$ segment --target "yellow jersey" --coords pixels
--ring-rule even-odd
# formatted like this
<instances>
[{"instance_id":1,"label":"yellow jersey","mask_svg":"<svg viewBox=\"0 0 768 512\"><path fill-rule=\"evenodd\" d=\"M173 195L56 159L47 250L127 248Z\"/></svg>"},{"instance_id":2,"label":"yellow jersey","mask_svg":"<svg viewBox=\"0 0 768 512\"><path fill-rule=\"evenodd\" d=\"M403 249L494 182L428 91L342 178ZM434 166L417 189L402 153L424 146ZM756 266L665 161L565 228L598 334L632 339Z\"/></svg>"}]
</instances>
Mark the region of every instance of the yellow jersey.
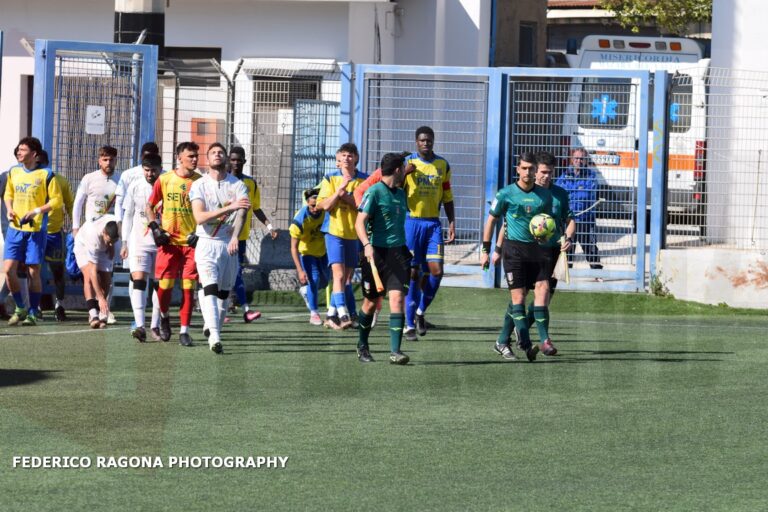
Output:
<instances>
[{"instance_id":1,"label":"yellow jersey","mask_svg":"<svg viewBox=\"0 0 768 512\"><path fill-rule=\"evenodd\" d=\"M321 231L321 227L326 216L324 211L318 211L315 216L311 215L308 206L305 205L297 212L290 225L289 230L291 238L299 239L298 250L301 255L320 257L326 255L326 249L323 232Z\"/></svg>"},{"instance_id":2,"label":"yellow jersey","mask_svg":"<svg viewBox=\"0 0 768 512\"><path fill-rule=\"evenodd\" d=\"M32 170L27 170L21 164L9 169L4 199L9 200L17 218L8 225L20 231L37 232L47 228L48 214L39 214L34 217L32 222L19 226L19 220L27 213L48 203L54 211L62 206L62 196L58 181L54 179L54 173L49 168L39 168Z\"/></svg>"},{"instance_id":3,"label":"yellow jersey","mask_svg":"<svg viewBox=\"0 0 768 512\"><path fill-rule=\"evenodd\" d=\"M450 181L451 171L448 162L443 158L434 153L431 161L423 160L418 153L413 153L406 158L406 163L410 163L415 167L414 171L407 175L403 187L406 193L408 205L409 215L415 218L439 218L441 204L453 201Z\"/></svg>"},{"instance_id":4,"label":"yellow jersey","mask_svg":"<svg viewBox=\"0 0 768 512\"><path fill-rule=\"evenodd\" d=\"M64 221L64 215L65 211L72 219L74 196L68 179L64 176L60 174L54 174L54 180L58 181L59 187L61 191L63 204L61 208L53 209L48 216L48 226L47 231L52 234L57 233L62 230Z\"/></svg>"},{"instance_id":5,"label":"yellow jersey","mask_svg":"<svg viewBox=\"0 0 768 512\"><path fill-rule=\"evenodd\" d=\"M189 194L192 183L203 176L196 172L189 177L180 177L176 170L161 174L155 183L148 202L157 210L162 205L161 225L170 235L172 245L187 246L187 236L195 231L197 226L193 216Z\"/></svg>"},{"instance_id":6,"label":"yellow jersey","mask_svg":"<svg viewBox=\"0 0 768 512\"><path fill-rule=\"evenodd\" d=\"M248 239L250 235L251 227L253 220L253 212L260 209L260 189L252 176L243 175L238 179L241 179L245 185L248 192L249 200L251 204L251 208L247 213L243 227L239 235L238 240L242 241Z\"/></svg>"},{"instance_id":7,"label":"yellow jersey","mask_svg":"<svg viewBox=\"0 0 768 512\"><path fill-rule=\"evenodd\" d=\"M331 211L328 211L322 226L321 231L347 240L357 240L357 235L354 227L357 215L357 209L343 201L339 200ZM317 200L318 203L330 197L336 193L344 179L340 170L337 169L326 174L322 182ZM348 194L352 194L356 188L368 178L367 174L357 171L354 179L345 187Z\"/></svg>"}]
</instances>

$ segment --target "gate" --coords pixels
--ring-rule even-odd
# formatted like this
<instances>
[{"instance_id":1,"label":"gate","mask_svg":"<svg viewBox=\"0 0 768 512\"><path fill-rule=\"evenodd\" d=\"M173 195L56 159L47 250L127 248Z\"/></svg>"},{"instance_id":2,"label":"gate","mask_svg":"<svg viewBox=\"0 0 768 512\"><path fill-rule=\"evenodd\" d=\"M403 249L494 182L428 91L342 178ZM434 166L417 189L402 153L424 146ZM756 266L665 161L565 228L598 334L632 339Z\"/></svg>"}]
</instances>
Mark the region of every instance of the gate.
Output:
<instances>
[{"instance_id":1,"label":"gate","mask_svg":"<svg viewBox=\"0 0 768 512\"><path fill-rule=\"evenodd\" d=\"M148 45L111 44L63 41L37 40L35 44L35 65L33 133L49 153L52 169L68 178L74 191L85 174L97 169L97 151L100 146L110 145L118 149L117 169L125 169L137 164L141 144L154 139L154 128L157 69L157 47Z\"/></svg>"},{"instance_id":2,"label":"gate","mask_svg":"<svg viewBox=\"0 0 768 512\"><path fill-rule=\"evenodd\" d=\"M296 100L293 123L294 129L292 157L292 174L290 194L292 207L292 212L297 210L303 205L303 191L319 184L326 172L335 169L335 151L339 146L340 106L338 102L304 100Z\"/></svg>"},{"instance_id":3,"label":"gate","mask_svg":"<svg viewBox=\"0 0 768 512\"><path fill-rule=\"evenodd\" d=\"M571 285L560 285L564 289L639 290L644 289L646 260L646 202L649 197L646 187L650 186L649 129L651 117L649 97L649 73L645 71L524 69L504 69L507 87L505 153L507 157L504 168L505 185L517 179L514 170L521 153L546 151L556 155L555 182L572 183L576 180L565 181L566 170L573 164L572 153L575 149L586 150L591 171L587 181L595 189L588 202L573 203L580 211L573 211L577 224L576 238L579 242L572 258Z\"/></svg>"}]
</instances>

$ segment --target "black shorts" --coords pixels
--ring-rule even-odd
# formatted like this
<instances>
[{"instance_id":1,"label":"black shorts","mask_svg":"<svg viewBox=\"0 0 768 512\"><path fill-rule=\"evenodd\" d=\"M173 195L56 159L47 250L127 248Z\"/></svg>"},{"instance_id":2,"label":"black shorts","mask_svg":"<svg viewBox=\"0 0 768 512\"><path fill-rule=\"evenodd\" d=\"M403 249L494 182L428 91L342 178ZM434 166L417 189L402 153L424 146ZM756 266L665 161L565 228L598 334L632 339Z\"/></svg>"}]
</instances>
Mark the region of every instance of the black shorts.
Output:
<instances>
[{"instance_id":1,"label":"black shorts","mask_svg":"<svg viewBox=\"0 0 768 512\"><path fill-rule=\"evenodd\" d=\"M361 272L361 281L363 296L367 299L372 301L392 290L404 292L410 279L410 268L412 255L406 246L387 248L373 246L374 260L384 289L381 293L377 291L370 263L362 253L360 258Z\"/></svg>"},{"instance_id":2,"label":"black shorts","mask_svg":"<svg viewBox=\"0 0 768 512\"><path fill-rule=\"evenodd\" d=\"M549 285L550 291L554 290L557 285L557 279L551 277L554 271L555 266L559 258L561 252L559 244L553 247L541 247L544 264L546 267L546 272L549 277Z\"/></svg>"},{"instance_id":3,"label":"black shorts","mask_svg":"<svg viewBox=\"0 0 768 512\"><path fill-rule=\"evenodd\" d=\"M550 258L543 252L545 248L536 243L528 243L509 240L505 239L503 247L503 266L509 290L521 288L534 289L536 281L548 281L552 273L552 267L548 262Z\"/></svg>"}]
</instances>

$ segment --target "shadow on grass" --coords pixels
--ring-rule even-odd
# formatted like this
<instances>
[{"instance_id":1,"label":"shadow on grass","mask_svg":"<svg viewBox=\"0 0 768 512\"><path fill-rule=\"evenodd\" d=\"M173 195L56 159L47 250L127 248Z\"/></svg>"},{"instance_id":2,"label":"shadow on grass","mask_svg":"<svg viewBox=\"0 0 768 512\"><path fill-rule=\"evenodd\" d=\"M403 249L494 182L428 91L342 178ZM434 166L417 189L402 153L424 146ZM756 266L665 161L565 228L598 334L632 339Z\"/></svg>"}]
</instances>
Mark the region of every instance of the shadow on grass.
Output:
<instances>
[{"instance_id":1,"label":"shadow on grass","mask_svg":"<svg viewBox=\"0 0 768 512\"><path fill-rule=\"evenodd\" d=\"M52 378L52 372L47 370L33 370L11 369L0 369L0 388L5 387L28 385L33 383Z\"/></svg>"}]
</instances>

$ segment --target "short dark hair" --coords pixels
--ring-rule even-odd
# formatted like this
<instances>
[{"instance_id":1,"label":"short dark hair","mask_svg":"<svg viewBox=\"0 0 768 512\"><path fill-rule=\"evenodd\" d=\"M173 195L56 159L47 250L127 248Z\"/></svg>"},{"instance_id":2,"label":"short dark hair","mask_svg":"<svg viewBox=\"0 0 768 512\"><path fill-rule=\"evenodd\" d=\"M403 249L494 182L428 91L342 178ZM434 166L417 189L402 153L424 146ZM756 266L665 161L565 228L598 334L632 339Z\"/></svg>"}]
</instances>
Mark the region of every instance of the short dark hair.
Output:
<instances>
[{"instance_id":1,"label":"short dark hair","mask_svg":"<svg viewBox=\"0 0 768 512\"><path fill-rule=\"evenodd\" d=\"M432 128L428 126L421 126L416 129L415 136L416 140L421 134L425 134L429 136L434 140L435 136L434 132Z\"/></svg>"},{"instance_id":2,"label":"short dark hair","mask_svg":"<svg viewBox=\"0 0 768 512\"><path fill-rule=\"evenodd\" d=\"M524 161L525 162L530 163L535 165L537 162L536 155L532 152L524 152L519 155L519 163Z\"/></svg>"},{"instance_id":3,"label":"short dark hair","mask_svg":"<svg viewBox=\"0 0 768 512\"><path fill-rule=\"evenodd\" d=\"M185 142L182 142L177 145L176 150L176 156L178 157L183 151L188 150L195 151L199 151L199 145L194 142L189 141Z\"/></svg>"},{"instance_id":4,"label":"short dark hair","mask_svg":"<svg viewBox=\"0 0 768 512\"><path fill-rule=\"evenodd\" d=\"M118 228L117 221L108 221L105 226L104 231L112 242L116 241L120 238L120 234Z\"/></svg>"},{"instance_id":5,"label":"short dark hair","mask_svg":"<svg viewBox=\"0 0 768 512\"><path fill-rule=\"evenodd\" d=\"M556 160L555 156L551 153L542 151L544 152L539 152L536 156L536 160L537 164L542 164L554 168L556 164Z\"/></svg>"},{"instance_id":6,"label":"short dark hair","mask_svg":"<svg viewBox=\"0 0 768 512\"><path fill-rule=\"evenodd\" d=\"M159 149L158 145L154 142L149 141L143 144L141 148L141 153L140 153L142 156L147 153L155 154L159 154Z\"/></svg>"},{"instance_id":7,"label":"short dark hair","mask_svg":"<svg viewBox=\"0 0 768 512\"><path fill-rule=\"evenodd\" d=\"M401 168L404 164L405 160L403 155L400 153L388 153L383 156L380 164L381 172L382 176L389 176L393 175L397 168Z\"/></svg>"},{"instance_id":8,"label":"short dark hair","mask_svg":"<svg viewBox=\"0 0 768 512\"><path fill-rule=\"evenodd\" d=\"M337 154L343 152L345 152L359 156L358 148L355 144L351 142L347 142L347 143L342 144L336 152Z\"/></svg>"},{"instance_id":9,"label":"short dark hair","mask_svg":"<svg viewBox=\"0 0 768 512\"><path fill-rule=\"evenodd\" d=\"M108 145L103 145L105 146L100 147L98 151L98 155L99 157L106 156L113 157L117 157L118 151L117 149L113 147Z\"/></svg>"},{"instance_id":10,"label":"short dark hair","mask_svg":"<svg viewBox=\"0 0 768 512\"><path fill-rule=\"evenodd\" d=\"M18 146L22 145L26 145L30 150L35 152L39 154L42 150L42 145L39 139L35 137L23 137L19 142L16 149L18 150Z\"/></svg>"},{"instance_id":11,"label":"short dark hair","mask_svg":"<svg viewBox=\"0 0 768 512\"><path fill-rule=\"evenodd\" d=\"M225 146L219 142L213 142L215 143L211 143L207 149L206 154L207 154L213 149L218 147L219 148L226 154L228 154Z\"/></svg>"},{"instance_id":12,"label":"short dark hair","mask_svg":"<svg viewBox=\"0 0 768 512\"><path fill-rule=\"evenodd\" d=\"M38 166L41 167L47 167L50 165L50 161L48 153L46 150L42 150L37 154L38 160Z\"/></svg>"},{"instance_id":13,"label":"short dark hair","mask_svg":"<svg viewBox=\"0 0 768 512\"><path fill-rule=\"evenodd\" d=\"M246 156L244 148L240 146L235 146L231 147L228 154L236 154L240 156L245 160L245 156Z\"/></svg>"},{"instance_id":14,"label":"short dark hair","mask_svg":"<svg viewBox=\"0 0 768 512\"><path fill-rule=\"evenodd\" d=\"M303 194L305 201L308 201L309 199L318 195L320 191L319 188L310 188L312 189L308 189L304 190Z\"/></svg>"},{"instance_id":15,"label":"short dark hair","mask_svg":"<svg viewBox=\"0 0 768 512\"><path fill-rule=\"evenodd\" d=\"M162 168L162 159L159 154L149 153L142 158L141 165L144 167L158 168Z\"/></svg>"}]
</instances>

